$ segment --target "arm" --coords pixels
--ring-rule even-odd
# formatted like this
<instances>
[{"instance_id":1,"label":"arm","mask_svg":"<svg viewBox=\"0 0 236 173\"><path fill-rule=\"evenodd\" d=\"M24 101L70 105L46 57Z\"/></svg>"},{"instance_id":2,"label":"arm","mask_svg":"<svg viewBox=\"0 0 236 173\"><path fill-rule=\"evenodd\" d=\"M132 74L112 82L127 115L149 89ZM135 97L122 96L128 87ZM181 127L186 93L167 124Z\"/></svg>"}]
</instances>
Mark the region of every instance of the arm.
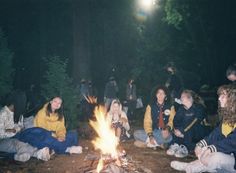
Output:
<instances>
[{"instance_id":1,"label":"arm","mask_svg":"<svg viewBox=\"0 0 236 173\"><path fill-rule=\"evenodd\" d=\"M173 128L173 122L175 114L176 114L174 106L171 106L170 114L169 117L167 125L171 131Z\"/></svg>"},{"instance_id":2,"label":"arm","mask_svg":"<svg viewBox=\"0 0 236 173\"><path fill-rule=\"evenodd\" d=\"M123 125L123 126L127 131L130 130L130 127L127 116L125 113L125 111L124 113L122 110L120 119Z\"/></svg>"},{"instance_id":3,"label":"arm","mask_svg":"<svg viewBox=\"0 0 236 173\"><path fill-rule=\"evenodd\" d=\"M47 130L48 130L47 125L46 116L46 112L44 108L40 110L36 115L34 121L34 126L37 127L43 128Z\"/></svg>"},{"instance_id":4,"label":"arm","mask_svg":"<svg viewBox=\"0 0 236 173\"><path fill-rule=\"evenodd\" d=\"M59 139L65 139L66 135L65 121L64 118L62 120L58 121L57 128L55 132L56 134L56 138Z\"/></svg>"},{"instance_id":5,"label":"arm","mask_svg":"<svg viewBox=\"0 0 236 173\"><path fill-rule=\"evenodd\" d=\"M6 112L2 111L0 113L0 139L9 138L15 135L14 129L11 129L7 130L8 127L6 127L7 121L6 123L7 119L7 117L6 119L7 115ZM13 123L14 125L14 122Z\"/></svg>"},{"instance_id":6,"label":"arm","mask_svg":"<svg viewBox=\"0 0 236 173\"><path fill-rule=\"evenodd\" d=\"M144 117L144 128L145 132L149 135L147 136L152 136L153 135L152 132L153 134L152 124L151 109L150 105L149 104L146 108L145 114Z\"/></svg>"},{"instance_id":7,"label":"arm","mask_svg":"<svg viewBox=\"0 0 236 173\"><path fill-rule=\"evenodd\" d=\"M204 109L203 107L199 105L199 107L198 105L195 109L195 113L194 117L196 117L184 128L184 132L186 132L190 130L195 124L200 124L201 122L204 118L205 114Z\"/></svg>"}]
</instances>

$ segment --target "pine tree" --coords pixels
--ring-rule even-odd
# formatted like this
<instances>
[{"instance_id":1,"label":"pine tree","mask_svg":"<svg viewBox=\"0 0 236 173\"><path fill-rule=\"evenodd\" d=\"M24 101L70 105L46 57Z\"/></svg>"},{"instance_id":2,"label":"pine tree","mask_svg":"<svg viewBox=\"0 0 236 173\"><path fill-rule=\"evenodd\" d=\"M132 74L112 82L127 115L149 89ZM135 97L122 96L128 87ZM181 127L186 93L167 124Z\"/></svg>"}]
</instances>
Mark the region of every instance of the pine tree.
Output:
<instances>
[{"instance_id":1,"label":"pine tree","mask_svg":"<svg viewBox=\"0 0 236 173\"><path fill-rule=\"evenodd\" d=\"M45 58L44 60L46 63L48 68L45 75L44 74L45 82L45 83L41 85L42 91L41 89L41 94L44 98L48 100L56 96L60 96L63 100L64 109L64 113L68 128L73 128L77 127L77 119L78 111L77 106L79 102L78 99L79 94L77 92L75 88L72 83L72 79L68 76L66 69L67 69L67 61L68 60L64 61L58 57L51 57L49 58Z\"/></svg>"}]
</instances>

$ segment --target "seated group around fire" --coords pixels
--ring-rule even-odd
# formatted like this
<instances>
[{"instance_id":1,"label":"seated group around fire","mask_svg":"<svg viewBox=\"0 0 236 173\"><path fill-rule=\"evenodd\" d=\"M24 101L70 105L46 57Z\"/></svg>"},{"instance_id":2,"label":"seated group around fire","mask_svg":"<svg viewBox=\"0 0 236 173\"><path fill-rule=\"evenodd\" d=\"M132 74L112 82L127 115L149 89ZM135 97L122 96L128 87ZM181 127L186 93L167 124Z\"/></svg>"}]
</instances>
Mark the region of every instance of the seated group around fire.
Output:
<instances>
[{"instance_id":1,"label":"seated group around fire","mask_svg":"<svg viewBox=\"0 0 236 173\"><path fill-rule=\"evenodd\" d=\"M198 159L189 163L176 161L171 161L171 167L175 169L180 171L184 171L188 173L213 172L232 173L236 173L236 87L235 83L230 85L224 85L218 88L218 101L219 99L218 110L219 116L221 117L221 121L218 127L217 127L206 137L198 142L195 147L195 154Z\"/></svg>"}]
</instances>

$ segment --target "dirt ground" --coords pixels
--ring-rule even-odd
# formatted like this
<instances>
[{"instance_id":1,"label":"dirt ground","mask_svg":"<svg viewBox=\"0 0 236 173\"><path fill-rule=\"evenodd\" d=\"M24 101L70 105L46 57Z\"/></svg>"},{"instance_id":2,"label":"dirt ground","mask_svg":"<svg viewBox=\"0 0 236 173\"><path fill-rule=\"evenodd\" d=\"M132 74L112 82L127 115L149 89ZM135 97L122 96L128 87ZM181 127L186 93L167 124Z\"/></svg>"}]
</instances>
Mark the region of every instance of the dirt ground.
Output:
<instances>
[{"instance_id":1,"label":"dirt ground","mask_svg":"<svg viewBox=\"0 0 236 173\"><path fill-rule=\"evenodd\" d=\"M82 147L83 145L83 153L78 155L75 154L71 155L54 155L49 162L45 162L41 161L34 158L32 158L26 163L17 162L13 160L4 160L0 159L0 173L85 173L95 168L97 164L97 160L88 160L84 159L89 155L94 156L98 155L98 152L94 150L90 140L83 139L79 141ZM134 140L130 140L120 144L120 148L124 149L127 153L127 157L134 163L134 167L139 167L139 169L134 170L130 170L127 172L146 173L175 173L179 172L174 170L170 167L170 162L176 158L167 156L164 150L160 149L154 150L147 148L138 148L133 145ZM189 157L181 160L185 161L189 161L194 158Z\"/></svg>"}]
</instances>

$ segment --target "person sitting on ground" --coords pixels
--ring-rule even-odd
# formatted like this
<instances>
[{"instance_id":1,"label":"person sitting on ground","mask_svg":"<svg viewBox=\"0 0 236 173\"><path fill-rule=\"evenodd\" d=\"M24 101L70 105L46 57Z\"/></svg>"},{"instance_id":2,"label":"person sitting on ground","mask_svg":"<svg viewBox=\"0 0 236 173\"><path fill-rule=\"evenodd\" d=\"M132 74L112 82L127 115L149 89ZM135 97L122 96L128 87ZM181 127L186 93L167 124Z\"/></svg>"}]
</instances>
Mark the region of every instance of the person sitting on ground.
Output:
<instances>
[{"instance_id":1,"label":"person sitting on ground","mask_svg":"<svg viewBox=\"0 0 236 173\"><path fill-rule=\"evenodd\" d=\"M106 116L107 121L111 123L112 128L115 130L115 134L121 142L122 141L123 141L130 137L130 134L128 132L130 129L130 127L127 116L123 110L122 112L122 106L119 100L117 99L116 99L112 101L109 112L107 114L107 118Z\"/></svg>"},{"instance_id":2,"label":"person sitting on ground","mask_svg":"<svg viewBox=\"0 0 236 173\"><path fill-rule=\"evenodd\" d=\"M31 157L36 157L36 158L44 161L48 161L50 159L49 148L45 147L41 149L40 150L35 147L34 147L27 143L22 142L17 139L13 137L22 129L21 125L17 124L14 123L14 103L13 99L10 95L7 99L6 104L0 111L0 150L1 152L14 153L14 160L24 162L28 161Z\"/></svg>"},{"instance_id":3,"label":"person sitting on ground","mask_svg":"<svg viewBox=\"0 0 236 173\"><path fill-rule=\"evenodd\" d=\"M232 64L234 65L230 65L227 69L226 72L226 76L228 80L232 81L233 84L236 84L236 64Z\"/></svg>"},{"instance_id":4,"label":"person sitting on ground","mask_svg":"<svg viewBox=\"0 0 236 173\"><path fill-rule=\"evenodd\" d=\"M167 96L167 88L163 86L159 86L155 88L154 96L149 105L147 105L146 110L144 117L144 130L136 130L134 133L135 142L134 144L139 147L154 147L159 146L164 147L170 143L172 139L171 131L173 127L173 119L175 115L175 111L174 106L169 105L169 99Z\"/></svg>"},{"instance_id":5,"label":"person sitting on ground","mask_svg":"<svg viewBox=\"0 0 236 173\"><path fill-rule=\"evenodd\" d=\"M47 147L48 147L56 152L55 153L61 154L68 153L74 153L78 154L82 152L82 147L78 145L78 136L76 132L71 132L73 131L67 132L66 130L65 123L65 119L63 113L62 104L62 100L60 97L56 96L49 102L45 104L43 108L39 110L35 117L34 122L34 126L36 127L26 129L17 136L19 140L26 142L38 148Z\"/></svg>"},{"instance_id":6,"label":"person sitting on ground","mask_svg":"<svg viewBox=\"0 0 236 173\"><path fill-rule=\"evenodd\" d=\"M232 85L224 85L218 88L218 98L219 102L218 111L219 115L222 116L222 121L220 125L211 132L209 136L201 140L196 145L195 149L195 153L198 159L189 163L176 161L171 161L171 167L177 170L184 171L188 173L212 172L225 173L236 173L236 86L231 84Z\"/></svg>"},{"instance_id":7,"label":"person sitting on ground","mask_svg":"<svg viewBox=\"0 0 236 173\"><path fill-rule=\"evenodd\" d=\"M197 95L194 91L190 90L184 90L181 95L181 99L182 105L178 110L174 118L174 133L170 148L166 151L168 155L173 155L180 158L185 157L188 155L189 151L193 151L194 149L195 144L201 139L207 135L206 132L205 127L201 124L205 117L206 119L205 107L204 102L201 97Z\"/></svg>"}]
</instances>

